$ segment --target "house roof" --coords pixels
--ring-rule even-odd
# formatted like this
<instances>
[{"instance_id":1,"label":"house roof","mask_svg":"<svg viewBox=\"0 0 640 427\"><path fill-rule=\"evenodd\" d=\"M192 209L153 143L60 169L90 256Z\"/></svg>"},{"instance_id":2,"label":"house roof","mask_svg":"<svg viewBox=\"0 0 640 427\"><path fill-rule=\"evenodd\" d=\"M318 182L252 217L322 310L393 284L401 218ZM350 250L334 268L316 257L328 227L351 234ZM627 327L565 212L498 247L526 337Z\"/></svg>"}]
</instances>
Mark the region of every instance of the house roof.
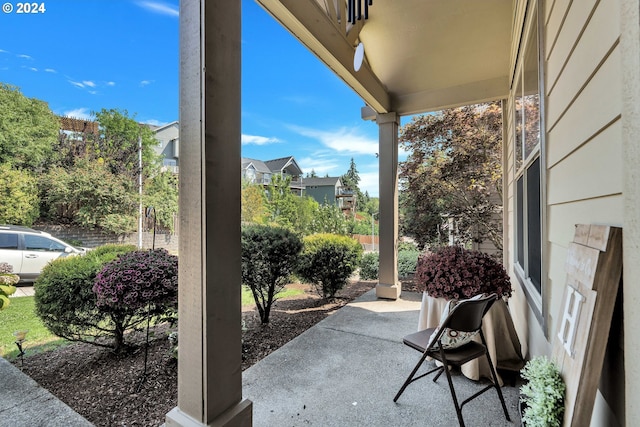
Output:
<instances>
[{"instance_id":1,"label":"house roof","mask_svg":"<svg viewBox=\"0 0 640 427\"><path fill-rule=\"evenodd\" d=\"M347 20L346 0L333 1L319 0L256 0L267 11L345 82L377 113L395 112L401 115L420 113L504 98L508 96L511 78L510 59L515 53L512 49L513 28L514 8L523 3L510 0L467 0L445 1L421 0L376 0L369 8L368 19L356 20L354 25ZM359 71L354 71L354 53L360 41L364 46L364 61Z\"/></svg>"},{"instance_id":2,"label":"house roof","mask_svg":"<svg viewBox=\"0 0 640 427\"><path fill-rule=\"evenodd\" d=\"M178 125L179 123L178 121L175 121L171 122L161 126L152 125L150 124L146 124L152 131L156 133L174 125Z\"/></svg>"},{"instance_id":3,"label":"house roof","mask_svg":"<svg viewBox=\"0 0 640 427\"><path fill-rule=\"evenodd\" d=\"M316 177L303 178L304 183L307 187L314 186L318 187L325 186L330 186L335 187L336 183L340 183L340 177L324 177L320 178Z\"/></svg>"},{"instance_id":4,"label":"house roof","mask_svg":"<svg viewBox=\"0 0 640 427\"><path fill-rule=\"evenodd\" d=\"M244 170L248 169L252 164L256 171L263 173L269 173L273 172L269 168L263 161L255 159L246 158L242 158L241 161L243 171Z\"/></svg>"},{"instance_id":5,"label":"house roof","mask_svg":"<svg viewBox=\"0 0 640 427\"><path fill-rule=\"evenodd\" d=\"M264 162L269 169L273 172L281 172L285 171L291 175L297 176L303 174L301 169L295 160L293 156L281 158L278 159L268 160Z\"/></svg>"}]
</instances>

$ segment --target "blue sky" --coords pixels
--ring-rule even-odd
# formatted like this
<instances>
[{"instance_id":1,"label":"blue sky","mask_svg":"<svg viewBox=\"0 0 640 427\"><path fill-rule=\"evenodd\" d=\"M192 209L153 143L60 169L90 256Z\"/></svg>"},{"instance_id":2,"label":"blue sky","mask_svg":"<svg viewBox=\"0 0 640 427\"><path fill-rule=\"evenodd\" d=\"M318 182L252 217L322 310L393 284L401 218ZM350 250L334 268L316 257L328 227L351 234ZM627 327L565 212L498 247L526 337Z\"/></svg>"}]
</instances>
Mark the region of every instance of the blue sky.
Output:
<instances>
[{"instance_id":1,"label":"blue sky","mask_svg":"<svg viewBox=\"0 0 640 427\"><path fill-rule=\"evenodd\" d=\"M17 2L11 1L15 9L10 13L0 13L0 82L17 85L26 96L44 100L55 113L84 118L103 108L125 109L140 122L162 124L178 120L178 76L179 72L178 1L98 0L50 0L44 2L46 11L38 14L16 14ZM360 188L373 196L378 196L377 124L360 119L360 108L365 104L353 91L252 0L242 0L243 21L242 26L242 156L265 160L293 155L305 173L315 170L319 176L338 176L346 172L353 156L361 178Z\"/></svg>"}]
</instances>

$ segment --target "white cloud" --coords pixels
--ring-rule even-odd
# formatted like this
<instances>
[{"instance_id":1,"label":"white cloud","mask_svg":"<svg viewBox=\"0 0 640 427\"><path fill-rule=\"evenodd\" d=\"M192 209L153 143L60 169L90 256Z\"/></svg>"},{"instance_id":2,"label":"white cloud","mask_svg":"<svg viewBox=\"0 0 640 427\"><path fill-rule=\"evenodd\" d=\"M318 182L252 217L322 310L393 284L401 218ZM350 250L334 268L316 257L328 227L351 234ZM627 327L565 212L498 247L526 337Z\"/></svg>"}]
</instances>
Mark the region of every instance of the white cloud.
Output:
<instances>
[{"instance_id":1,"label":"white cloud","mask_svg":"<svg viewBox=\"0 0 640 427\"><path fill-rule=\"evenodd\" d=\"M93 120L93 117L90 112L89 109L85 108L76 108L78 109L70 110L66 111L61 114L65 116L86 120Z\"/></svg>"},{"instance_id":2,"label":"white cloud","mask_svg":"<svg viewBox=\"0 0 640 427\"><path fill-rule=\"evenodd\" d=\"M24 54L21 54L17 55L19 58L28 59L30 60L33 59L31 56Z\"/></svg>"},{"instance_id":3,"label":"white cloud","mask_svg":"<svg viewBox=\"0 0 640 427\"><path fill-rule=\"evenodd\" d=\"M0 53L9 53L11 52L1 49L0 48Z\"/></svg>"},{"instance_id":4,"label":"white cloud","mask_svg":"<svg viewBox=\"0 0 640 427\"><path fill-rule=\"evenodd\" d=\"M108 85L106 86L110 86L112 87L116 85L116 83L112 81L110 81L106 83Z\"/></svg>"},{"instance_id":5,"label":"white cloud","mask_svg":"<svg viewBox=\"0 0 640 427\"><path fill-rule=\"evenodd\" d=\"M369 195L373 197L379 197L379 173L376 171L372 172L365 172L363 173L359 172L360 181L358 186L363 193L368 192Z\"/></svg>"},{"instance_id":6,"label":"white cloud","mask_svg":"<svg viewBox=\"0 0 640 427\"><path fill-rule=\"evenodd\" d=\"M43 71L51 73L57 73L57 71L55 69L47 68Z\"/></svg>"},{"instance_id":7,"label":"white cloud","mask_svg":"<svg viewBox=\"0 0 640 427\"><path fill-rule=\"evenodd\" d=\"M85 87L84 84L70 80L68 80L69 83L79 88L83 88Z\"/></svg>"},{"instance_id":8,"label":"white cloud","mask_svg":"<svg viewBox=\"0 0 640 427\"><path fill-rule=\"evenodd\" d=\"M83 85L94 88L97 85L92 81L82 81Z\"/></svg>"},{"instance_id":9,"label":"white cloud","mask_svg":"<svg viewBox=\"0 0 640 427\"><path fill-rule=\"evenodd\" d=\"M332 131L328 131L306 128L293 125L288 126L291 130L304 136L318 140L325 146L340 153L345 155L362 154L374 154L378 152L378 140L372 139L365 135L357 133L354 129L343 128Z\"/></svg>"},{"instance_id":10,"label":"white cloud","mask_svg":"<svg viewBox=\"0 0 640 427\"><path fill-rule=\"evenodd\" d=\"M175 17L179 17L179 10L175 6L164 3L151 1L140 1L136 4L145 9L154 13L157 13Z\"/></svg>"},{"instance_id":11,"label":"white cloud","mask_svg":"<svg viewBox=\"0 0 640 427\"><path fill-rule=\"evenodd\" d=\"M250 135L242 134L241 138L241 142L243 145L247 145L251 144L256 145L265 145L277 143L282 142L277 138L273 137L269 137Z\"/></svg>"},{"instance_id":12,"label":"white cloud","mask_svg":"<svg viewBox=\"0 0 640 427\"><path fill-rule=\"evenodd\" d=\"M32 71L37 72L38 70L37 68L33 67L29 67L28 69Z\"/></svg>"},{"instance_id":13,"label":"white cloud","mask_svg":"<svg viewBox=\"0 0 640 427\"><path fill-rule=\"evenodd\" d=\"M334 171L338 170L342 166L333 158L322 158L320 153L314 153L314 156L297 159L297 162L305 173L311 173L312 169L319 177L323 177L326 175L339 175L340 173Z\"/></svg>"},{"instance_id":14,"label":"white cloud","mask_svg":"<svg viewBox=\"0 0 640 427\"><path fill-rule=\"evenodd\" d=\"M143 80L140 82L140 86L143 87L148 85L152 83L152 81L148 80Z\"/></svg>"}]
</instances>

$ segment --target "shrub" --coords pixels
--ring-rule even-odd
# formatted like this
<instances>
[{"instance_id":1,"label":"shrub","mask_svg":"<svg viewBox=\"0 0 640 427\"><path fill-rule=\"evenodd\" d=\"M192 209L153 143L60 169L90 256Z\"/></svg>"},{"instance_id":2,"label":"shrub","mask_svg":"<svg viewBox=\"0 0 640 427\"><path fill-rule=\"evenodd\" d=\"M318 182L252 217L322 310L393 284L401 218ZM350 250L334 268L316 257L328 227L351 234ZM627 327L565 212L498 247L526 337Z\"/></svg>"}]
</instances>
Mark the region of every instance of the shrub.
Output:
<instances>
[{"instance_id":1,"label":"shrub","mask_svg":"<svg viewBox=\"0 0 640 427\"><path fill-rule=\"evenodd\" d=\"M9 296L13 294L16 290L15 285L19 280L19 276L15 274L12 274L13 266L5 262L0 262L0 310L6 308L10 303Z\"/></svg>"},{"instance_id":2,"label":"shrub","mask_svg":"<svg viewBox=\"0 0 640 427\"><path fill-rule=\"evenodd\" d=\"M343 288L350 276L359 265L362 252L362 247L356 240L346 236L329 234L316 234L304 238L304 248L299 261L298 270L300 277L316 286L316 290L325 298L335 296L336 292Z\"/></svg>"},{"instance_id":3,"label":"shrub","mask_svg":"<svg viewBox=\"0 0 640 427\"><path fill-rule=\"evenodd\" d=\"M529 361L521 371L521 376L528 382L520 388L523 403L526 405L522 419L527 427L560 427L563 421L564 409L564 397L566 386L556 366L550 360L544 357L535 357Z\"/></svg>"},{"instance_id":4,"label":"shrub","mask_svg":"<svg viewBox=\"0 0 640 427\"><path fill-rule=\"evenodd\" d=\"M503 266L489 255L478 251L464 249L456 246L441 247L432 253L419 256L416 274L417 283L425 288L430 297L452 299L469 298L479 294L494 292L500 296L511 297L511 287L510 280Z\"/></svg>"},{"instance_id":5,"label":"shrub","mask_svg":"<svg viewBox=\"0 0 640 427\"><path fill-rule=\"evenodd\" d=\"M104 343L104 338L114 338L115 328L106 314L98 309L96 305L96 297L92 290L95 277L104 264L116 258L120 255L134 250L135 246L127 245L105 245L90 251L85 256L73 256L56 259L46 266L34 284L35 294L35 309L37 314L51 333L71 341L85 342L106 347L113 347L109 342Z\"/></svg>"},{"instance_id":6,"label":"shrub","mask_svg":"<svg viewBox=\"0 0 640 427\"><path fill-rule=\"evenodd\" d=\"M178 260L176 256L170 254L164 249L131 251L104 265L100 272L96 275L93 288L96 298L96 304L100 311L107 314L114 327L114 350L118 351L124 347L124 334L150 317L159 316L173 315L177 309L178 287Z\"/></svg>"},{"instance_id":7,"label":"shrub","mask_svg":"<svg viewBox=\"0 0 640 427\"><path fill-rule=\"evenodd\" d=\"M285 228L259 225L243 227L242 234L242 283L250 288L260 315L261 322L265 324L269 322L270 309L275 299L276 294L280 292L288 282L290 276L294 269L299 254L302 248L302 242L297 235Z\"/></svg>"},{"instance_id":8,"label":"shrub","mask_svg":"<svg viewBox=\"0 0 640 427\"><path fill-rule=\"evenodd\" d=\"M399 277L407 277L412 274L416 271L419 254L418 250L415 247L414 249L404 250L399 250L397 262L398 272Z\"/></svg>"},{"instance_id":9,"label":"shrub","mask_svg":"<svg viewBox=\"0 0 640 427\"><path fill-rule=\"evenodd\" d=\"M379 264L379 253L375 252L370 252L363 255L360 264L360 278L364 280L374 280L378 278Z\"/></svg>"}]
</instances>

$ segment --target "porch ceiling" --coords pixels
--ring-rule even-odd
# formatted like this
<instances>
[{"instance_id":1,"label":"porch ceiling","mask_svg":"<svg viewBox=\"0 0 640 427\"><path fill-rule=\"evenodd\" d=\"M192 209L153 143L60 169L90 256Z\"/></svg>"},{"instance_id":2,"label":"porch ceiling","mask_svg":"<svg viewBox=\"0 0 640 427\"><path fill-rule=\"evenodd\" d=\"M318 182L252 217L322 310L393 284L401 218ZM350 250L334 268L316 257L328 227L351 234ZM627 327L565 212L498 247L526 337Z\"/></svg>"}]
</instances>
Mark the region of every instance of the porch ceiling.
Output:
<instances>
[{"instance_id":1,"label":"porch ceiling","mask_svg":"<svg viewBox=\"0 0 640 427\"><path fill-rule=\"evenodd\" d=\"M353 26L346 22L346 0L255 0L262 6L361 96L365 102L379 113L391 112L406 115L503 98L508 94L514 0L374 0L369 9L369 19ZM365 62L357 73L353 68L353 59L355 48L360 41L365 45Z\"/></svg>"}]
</instances>

